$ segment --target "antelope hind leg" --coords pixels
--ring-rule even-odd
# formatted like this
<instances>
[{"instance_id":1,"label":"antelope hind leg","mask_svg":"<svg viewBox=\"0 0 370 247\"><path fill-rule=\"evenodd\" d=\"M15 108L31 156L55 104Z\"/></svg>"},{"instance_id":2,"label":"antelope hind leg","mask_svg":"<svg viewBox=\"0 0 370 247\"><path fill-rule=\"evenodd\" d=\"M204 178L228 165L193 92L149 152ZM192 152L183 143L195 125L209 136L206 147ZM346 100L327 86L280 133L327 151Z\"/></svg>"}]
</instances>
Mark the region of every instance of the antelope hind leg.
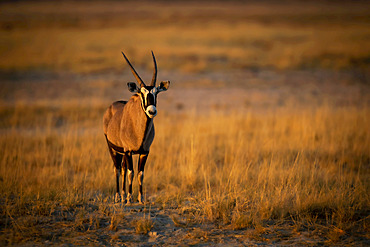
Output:
<instances>
[{"instance_id":1,"label":"antelope hind leg","mask_svg":"<svg viewBox=\"0 0 370 247\"><path fill-rule=\"evenodd\" d=\"M121 170L122 176L122 197L123 203L127 203L126 194L126 178L127 170L126 159L124 158L123 157Z\"/></svg>"},{"instance_id":2,"label":"antelope hind leg","mask_svg":"<svg viewBox=\"0 0 370 247\"><path fill-rule=\"evenodd\" d=\"M121 202L121 199L119 186L119 182L121 174L121 167L122 159L122 155L116 152L115 152L109 148L110 152L114 165L114 169L116 181L116 193L114 199L115 203Z\"/></svg>"},{"instance_id":3,"label":"antelope hind leg","mask_svg":"<svg viewBox=\"0 0 370 247\"><path fill-rule=\"evenodd\" d=\"M119 181L121 174L120 169L117 169L116 167L114 168L116 180L116 192L114 200L115 203L117 203L121 202L121 198L119 188Z\"/></svg>"}]
</instances>

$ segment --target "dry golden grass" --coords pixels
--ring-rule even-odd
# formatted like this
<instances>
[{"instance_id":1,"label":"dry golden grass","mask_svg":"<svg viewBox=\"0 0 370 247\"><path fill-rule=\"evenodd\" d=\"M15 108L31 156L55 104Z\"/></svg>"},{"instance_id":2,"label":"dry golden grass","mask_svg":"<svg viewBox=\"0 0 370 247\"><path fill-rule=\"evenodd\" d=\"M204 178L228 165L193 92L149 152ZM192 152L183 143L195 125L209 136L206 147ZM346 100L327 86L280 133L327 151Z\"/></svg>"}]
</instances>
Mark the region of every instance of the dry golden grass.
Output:
<instances>
[{"instance_id":1,"label":"dry golden grass","mask_svg":"<svg viewBox=\"0 0 370 247\"><path fill-rule=\"evenodd\" d=\"M177 208L186 221L172 216L173 221L182 227L207 223L215 224L222 228L239 229L263 229L271 220L279 222L291 222L298 232L319 228L326 234L328 241L339 241L343 236L360 235L368 231L369 195L369 158L370 135L369 128L369 108L334 108L328 107L298 110L283 107L276 112L243 114L218 112L204 116L189 113L179 118L170 113L156 118L157 134L146 169L145 194L156 204L166 208ZM114 209L107 208L103 202L111 201L114 187L113 170L101 130L97 127L82 127L84 123L95 122L98 127L100 121L93 107L89 111L70 114L71 119L83 114L79 125L67 122L61 127L51 119L67 109L49 111L46 126L29 128L9 127L2 133L0 143L2 154L0 170L1 206L1 217L3 226L2 243L11 243L50 238L31 226L45 218L71 226L80 231L103 228L115 232L124 217ZM145 233L152 229L154 221L143 217L135 226L136 232ZM7 116L15 121L22 117L15 112ZM73 209L69 217L59 218ZM257 240L262 233L253 232ZM103 221L111 222L102 228ZM72 233L62 233L68 237Z\"/></svg>"},{"instance_id":2,"label":"dry golden grass","mask_svg":"<svg viewBox=\"0 0 370 247\"><path fill-rule=\"evenodd\" d=\"M64 2L56 9L54 3L28 2L0 3L0 32L0 245L47 245L51 244L92 245L115 245L146 242L160 245L185 243L189 245L206 244L253 245L257 243L291 245L365 245L369 243L370 139L369 78L368 3L292 3L286 6L279 2L257 3L199 3L191 5L181 2L171 3L149 2L141 5L131 2ZM130 97L121 84L130 79L127 67L122 77L115 72L121 73L123 64L120 50L125 50L137 69L146 76L151 74L150 50L154 50L159 62L160 75L173 82L169 91L159 97L159 115L155 119L156 135L145 171L144 192L149 204L127 206L113 203L114 183L113 168L102 131L102 115L111 101ZM134 198L138 197L136 179L134 185Z\"/></svg>"},{"instance_id":3,"label":"dry golden grass","mask_svg":"<svg viewBox=\"0 0 370 247\"><path fill-rule=\"evenodd\" d=\"M144 215L144 218L140 219L135 223L135 227L136 233L141 234L146 234L153 228L154 224L154 222L148 216L147 219Z\"/></svg>"}]
</instances>

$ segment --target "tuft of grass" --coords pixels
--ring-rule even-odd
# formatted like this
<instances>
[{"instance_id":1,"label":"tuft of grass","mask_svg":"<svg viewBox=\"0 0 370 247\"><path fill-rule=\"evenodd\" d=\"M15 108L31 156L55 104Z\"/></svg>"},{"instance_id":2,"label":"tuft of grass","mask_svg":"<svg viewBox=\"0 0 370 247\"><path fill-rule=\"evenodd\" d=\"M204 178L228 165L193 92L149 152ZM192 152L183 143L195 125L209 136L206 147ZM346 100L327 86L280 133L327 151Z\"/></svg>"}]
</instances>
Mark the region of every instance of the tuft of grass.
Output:
<instances>
[{"instance_id":1,"label":"tuft of grass","mask_svg":"<svg viewBox=\"0 0 370 247\"><path fill-rule=\"evenodd\" d=\"M261 225L256 225L254 229L251 229L246 232L247 237L254 240L266 242L267 240L264 235L268 232L268 229L264 227Z\"/></svg>"},{"instance_id":2,"label":"tuft of grass","mask_svg":"<svg viewBox=\"0 0 370 247\"><path fill-rule=\"evenodd\" d=\"M345 231L339 228L335 227L331 227L331 229L329 229L326 235L328 239L328 242L333 244L337 243L342 239L340 238L346 234L346 232Z\"/></svg>"},{"instance_id":3,"label":"tuft of grass","mask_svg":"<svg viewBox=\"0 0 370 247\"><path fill-rule=\"evenodd\" d=\"M249 214L238 212L234 212L236 213L232 216L231 225L232 229L237 230L239 230L253 227L253 218L251 214L249 212Z\"/></svg>"},{"instance_id":4,"label":"tuft of grass","mask_svg":"<svg viewBox=\"0 0 370 247\"><path fill-rule=\"evenodd\" d=\"M119 226L119 225L123 223L125 219L124 213L123 212L114 210L111 215L110 217L110 221L108 229L111 231L117 231Z\"/></svg>"},{"instance_id":5,"label":"tuft of grass","mask_svg":"<svg viewBox=\"0 0 370 247\"><path fill-rule=\"evenodd\" d=\"M188 233L186 237L192 239L196 240L198 242L194 243L194 244L198 243L200 241L207 241L209 237L209 235L207 231L200 228L195 228L190 232Z\"/></svg>"},{"instance_id":6,"label":"tuft of grass","mask_svg":"<svg viewBox=\"0 0 370 247\"><path fill-rule=\"evenodd\" d=\"M154 226L154 221L149 217L151 216L145 217L145 214L144 217L140 219L135 222L135 230L137 234L144 234L144 235L148 233Z\"/></svg>"},{"instance_id":7,"label":"tuft of grass","mask_svg":"<svg viewBox=\"0 0 370 247\"><path fill-rule=\"evenodd\" d=\"M170 217L176 227L186 227L188 224L189 223L185 221L176 215L171 215Z\"/></svg>"}]
</instances>

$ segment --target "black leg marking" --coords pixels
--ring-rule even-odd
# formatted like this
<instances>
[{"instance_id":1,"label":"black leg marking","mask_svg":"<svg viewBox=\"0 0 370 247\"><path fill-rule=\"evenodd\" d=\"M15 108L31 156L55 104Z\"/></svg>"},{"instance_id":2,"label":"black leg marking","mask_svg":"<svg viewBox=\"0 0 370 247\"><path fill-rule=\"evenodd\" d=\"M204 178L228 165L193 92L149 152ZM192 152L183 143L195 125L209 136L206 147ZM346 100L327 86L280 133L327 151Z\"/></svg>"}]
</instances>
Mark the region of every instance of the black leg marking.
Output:
<instances>
[{"instance_id":1,"label":"black leg marking","mask_svg":"<svg viewBox=\"0 0 370 247\"><path fill-rule=\"evenodd\" d=\"M132 154L130 153L126 153L125 156L125 162L127 166L128 170L128 190L127 199L127 203L131 203L132 201L132 185L134 174L133 165Z\"/></svg>"},{"instance_id":2,"label":"black leg marking","mask_svg":"<svg viewBox=\"0 0 370 247\"><path fill-rule=\"evenodd\" d=\"M115 202L119 202L121 201L120 192L120 187L119 185L121 174L122 156L123 157L121 154L117 153L115 155L115 163L114 161L116 180L116 191Z\"/></svg>"},{"instance_id":3,"label":"black leg marking","mask_svg":"<svg viewBox=\"0 0 370 247\"><path fill-rule=\"evenodd\" d=\"M140 154L138 162L138 171L144 171L145 166L148 156L148 154Z\"/></svg>"},{"instance_id":4,"label":"black leg marking","mask_svg":"<svg viewBox=\"0 0 370 247\"><path fill-rule=\"evenodd\" d=\"M122 176L122 196L123 200L126 200L126 179L127 169L126 156L125 154L122 160L121 172Z\"/></svg>"},{"instance_id":5,"label":"black leg marking","mask_svg":"<svg viewBox=\"0 0 370 247\"><path fill-rule=\"evenodd\" d=\"M105 135L108 146L108 149L113 162L116 180L116 189L115 202L120 202L121 200L121 198L119 188L119 181L121 173L122 160L123 156L115 151L110 145L110 144L106 136Z\"/></svg>"},{"instance_id":6,"label":"black leg marking","mask_svg":"<svg viewBox=\"0 0 370 247\"><path fill-rule=\"evenodd\" d=\"M138 162L138 179L139 189L139 193L138 197L139 203L144 203L143 190L142 191L143 186L144 172L145 165L148 157L148 154L140 154Z\"/></svg>"}]
</instances>

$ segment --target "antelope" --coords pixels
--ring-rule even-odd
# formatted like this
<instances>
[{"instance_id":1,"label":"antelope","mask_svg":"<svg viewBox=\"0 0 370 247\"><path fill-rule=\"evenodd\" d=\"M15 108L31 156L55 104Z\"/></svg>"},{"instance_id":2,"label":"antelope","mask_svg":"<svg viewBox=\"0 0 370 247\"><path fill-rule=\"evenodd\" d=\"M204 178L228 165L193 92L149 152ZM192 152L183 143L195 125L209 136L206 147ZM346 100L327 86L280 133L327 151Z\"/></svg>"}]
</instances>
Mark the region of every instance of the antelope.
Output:
<instances>
[{"instance_id":1,"label":"antelope","mask_svg":"<svg viewBox=\"0 0 370 247\"><path fill-rule=\"evenodd\" d=\"M154 66L154 70L151 83L148 87L138 74L124 53L122 52L124 58L131 69L132 73L136 79L138 85L134 82L127 82L128 90L135 94L127 101L117 101L111 104L103 116L103 128L111 157L113 161L116 184L116 192L114 202L121 202L119 181L122 173L122 195L125 203L132 203L132 184L134 177L133 161L132 156L138 154L138 172L137 176L139 187L138 200L140 204L144 203L143 190L144 169L155 134L153 119L157 114L156 106L158 93L165 91L170 87L170 81L162 81L158 87L156 87L157 73L157 65L153 50L152 55ZM128 178L128 192L126 198L126 173Z\"/></svg>"}]
</instances>

